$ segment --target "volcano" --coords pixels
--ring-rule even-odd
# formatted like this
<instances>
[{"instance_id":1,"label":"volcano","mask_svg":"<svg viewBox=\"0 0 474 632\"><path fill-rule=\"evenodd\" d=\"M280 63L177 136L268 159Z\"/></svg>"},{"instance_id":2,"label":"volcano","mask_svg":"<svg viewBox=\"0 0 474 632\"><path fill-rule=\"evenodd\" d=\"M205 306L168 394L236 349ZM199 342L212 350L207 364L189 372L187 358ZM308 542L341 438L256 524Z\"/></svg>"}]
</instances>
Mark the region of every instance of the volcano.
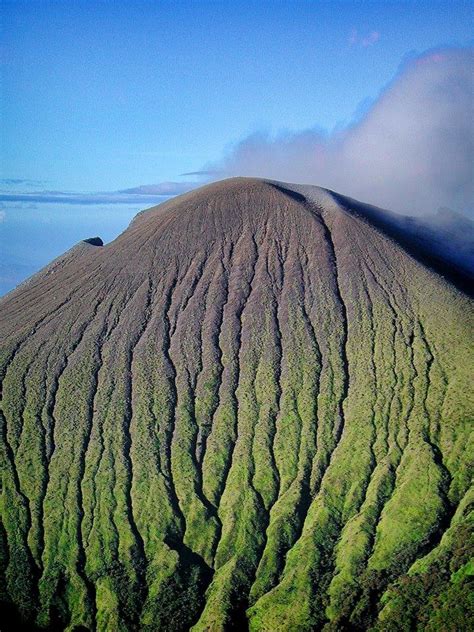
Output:
<instances>
[{"instance_id":1,"label":"volcano","mask_svg":"<svg viewBox=\"0 0 474 632\"><path fill-rule=\"evenodd\" d=\"M472 395L474 314L468 273L382 212L320 188L238 177L209 185L140 213L118 239L104 246L99 238L83 241L0 301L1 463L0 595L5 616L1 629L203 631L459 630L474 626L472 599L474 496L473 486Z\"/></svg>"}]
</instances>

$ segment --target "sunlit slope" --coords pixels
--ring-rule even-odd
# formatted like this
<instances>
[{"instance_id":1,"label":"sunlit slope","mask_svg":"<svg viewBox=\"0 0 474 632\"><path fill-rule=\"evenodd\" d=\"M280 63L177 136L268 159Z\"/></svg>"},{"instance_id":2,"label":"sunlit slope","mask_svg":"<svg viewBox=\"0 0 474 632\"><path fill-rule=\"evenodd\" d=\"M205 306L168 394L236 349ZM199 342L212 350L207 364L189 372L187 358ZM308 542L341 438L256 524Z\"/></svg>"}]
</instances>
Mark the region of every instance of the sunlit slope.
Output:
<instances>
[{"instance_id":1,"label":"sunlit slope","mask_svg":"<svg viewBox=\"0 0 474 632\"><path fill-rule=\"evenodd\" d=\"M0 302L2 470L1 587L3 601L31 626L96 630L225 630L233 628L261 631L354 630L459 630L472 626L473 527L472 354L474 322L472 301L369 222L339 205L328 192L314 188L311 196L260 180L232 179L187 194L139 215L119 238L107 246L82 244Z\"/></svg>"}]
</instances>

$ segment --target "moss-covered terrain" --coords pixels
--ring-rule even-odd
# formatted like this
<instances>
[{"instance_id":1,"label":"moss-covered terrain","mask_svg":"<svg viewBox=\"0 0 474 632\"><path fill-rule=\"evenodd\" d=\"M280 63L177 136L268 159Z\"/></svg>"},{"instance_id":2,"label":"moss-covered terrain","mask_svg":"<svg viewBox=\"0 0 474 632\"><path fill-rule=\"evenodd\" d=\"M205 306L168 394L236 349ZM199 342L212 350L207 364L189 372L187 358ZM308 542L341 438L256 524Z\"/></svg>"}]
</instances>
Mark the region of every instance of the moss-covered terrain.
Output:
<instances>
[{"instance_id":1,"label":"moss-covered terrain","mask_svg":"<svg viewBox=\"0 0 474 632\"><path fill-rule=\"evenodd\" d=\"M201 631L244 630L263 632L325 630L456 631L474 628L474 517L472 397L474 309L471 299L382 229L326 191L314 188L311 196L283 185L250 179L237 179L204 187L140 214L123 234L110 245L83 242L0 302L1 452L0 594L3 630Z\"/></svg>"}]
</instances>

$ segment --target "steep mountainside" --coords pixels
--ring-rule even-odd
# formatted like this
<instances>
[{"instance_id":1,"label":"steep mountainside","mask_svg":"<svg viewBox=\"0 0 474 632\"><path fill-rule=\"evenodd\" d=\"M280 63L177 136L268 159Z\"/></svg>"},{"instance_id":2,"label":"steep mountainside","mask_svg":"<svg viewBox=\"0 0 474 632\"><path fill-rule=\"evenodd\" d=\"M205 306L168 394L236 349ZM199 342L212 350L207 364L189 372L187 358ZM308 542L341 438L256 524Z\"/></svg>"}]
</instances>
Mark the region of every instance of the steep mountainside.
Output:
<instances>
[{"instance_id":1,"label":"steep mountainside","mask_svg":"<svg viewBox=\"0 0 474 632\"><path fill-rule=\"evenodd\" d=\"M252 630L259 631L354 630L461 630L473 625L473 485L472 396L474 311L471 299L430 267L409 244L402 244L356 204L315 187L299 187L251 179L234 179L207 186L140 214L120 237L104 247L99 240L80 244L0 302L1 452L2 492L0 542L1 598L10 615L41 627L74 630Z\"/></svg>"}]
</instances>

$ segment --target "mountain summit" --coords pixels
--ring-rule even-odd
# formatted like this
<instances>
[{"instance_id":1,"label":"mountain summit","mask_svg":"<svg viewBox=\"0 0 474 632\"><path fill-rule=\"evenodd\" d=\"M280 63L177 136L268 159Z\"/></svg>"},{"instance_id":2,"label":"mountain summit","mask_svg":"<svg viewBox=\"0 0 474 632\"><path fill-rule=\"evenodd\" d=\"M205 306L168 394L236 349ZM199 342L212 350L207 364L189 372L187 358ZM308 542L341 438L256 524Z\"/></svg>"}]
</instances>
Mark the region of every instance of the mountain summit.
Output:
<instances>
[{"instance_id":1,"label":"mountain summit","mask_svg":"<svg viewBox=\"0 0 474 632\"><path fill-rule=\"evenodd\" d=\"M468 629L472 613L468 585L472 580L473 526L472 445L473 306L466 290L466 269L380 211L323 189L238 177L207 186L140 213L122 235L105 247L98 238L82 242L1 300L0 330L2 519L0 534L0 596L14 623L56 630L159 631L247 629L254 631Z\"/></svg>"}]
</instances>

